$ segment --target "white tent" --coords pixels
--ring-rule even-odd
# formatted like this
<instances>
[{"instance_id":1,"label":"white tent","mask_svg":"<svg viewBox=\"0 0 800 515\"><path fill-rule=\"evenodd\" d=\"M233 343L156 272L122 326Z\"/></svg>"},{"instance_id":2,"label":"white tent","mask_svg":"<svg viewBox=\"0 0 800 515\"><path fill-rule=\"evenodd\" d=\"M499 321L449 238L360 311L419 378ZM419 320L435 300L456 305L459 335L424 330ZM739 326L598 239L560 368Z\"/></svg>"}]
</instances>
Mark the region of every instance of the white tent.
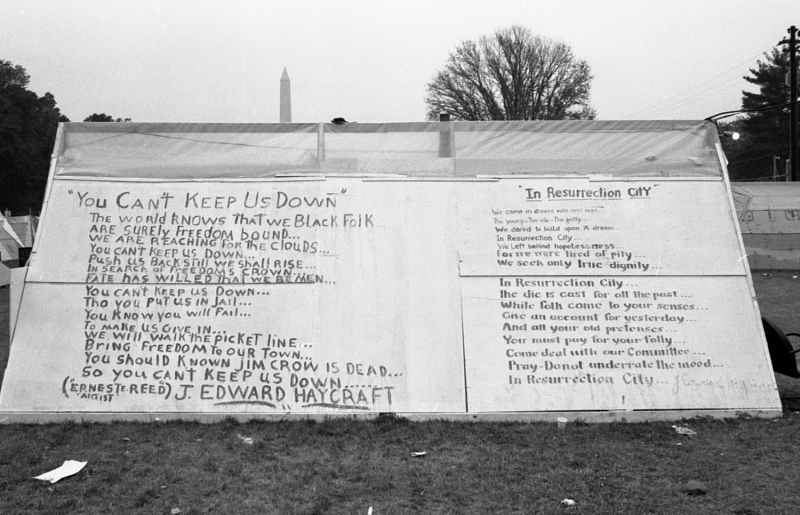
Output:
<instances>
[{"instance_id":1,"label":"white tent","mask_svg":"<svg viewBox=\"0 0 800 515\"><path fill-rule=\"evenodd\" d=\"M10 283L11 275L11 268L4 262L0 261L0 287L6 286Z\"/></svg>"},{"instance_id":2,"label":"white tent","mask_svg":"<svg viewBox=\"0 0 800 515\"><path fill-rule=\"evenodd\" d=\"M781 269L800 270L800 184L789 182L781 183L733 183L731 186L743 239L747 251L749 264L752 269Z\"/></svg>"},{"instance_id":3,"label":"white tent","mask_svg":"<svg viewBox=\"0 0 800 515\"><path fill-rule=\"evenodd\" d=\"M19 239L22 247L32 247L38 225L38 217L31 215L25 215L23 216L13 216L6 218L9 224Z\"/></svg>"},{"instance_id":4,"label":"white tent","mask_svg":"<svg viewBox=\"0 0 800 515\"><path fill-rule=\"evenodd\" d=\"M12 223L2 215L0 215L0 286L7 286L11 281L11 269L18 266L18 259L19 247L25 246L15 231Z\"/></svg>"},{"instance_id":5,"label":"white tent","mask_svg":"<svg viewBox=\"0 0 800 515\"><path fill-rule=\"evenodd\" d=\"M775 416L781 409L744 254L715 126L703 121L623 122L569 121L561 122L457 122L393 124L65 124L60 129L39 231L27 273L0 402L0 412L11 421L57 418L242 417L329 416L393 412L416 417L515 418L581 417L589 420L679 418L691 413L725 417L740 412Z\"/></svg>"},{"instance_id":6,"label":"white tent","mask_svg":"<svg viewBox=\"0 0 800 515\"><path fill-rule=\"evenodd\" d=\"M5 261L17 259L17 251L19 247L23 246L22 242L7 219L0 214L0 261Z\"/></svg>"}]
</instances>

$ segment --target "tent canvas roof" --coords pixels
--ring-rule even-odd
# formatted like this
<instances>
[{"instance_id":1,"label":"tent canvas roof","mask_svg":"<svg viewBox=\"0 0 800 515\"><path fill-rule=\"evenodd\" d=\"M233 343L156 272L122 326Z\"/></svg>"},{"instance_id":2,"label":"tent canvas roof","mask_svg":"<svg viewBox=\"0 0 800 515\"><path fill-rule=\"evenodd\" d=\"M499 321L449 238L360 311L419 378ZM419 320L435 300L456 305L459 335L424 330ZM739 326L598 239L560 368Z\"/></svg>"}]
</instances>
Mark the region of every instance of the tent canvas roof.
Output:
<instances>
[{"instance_id":1,"label":"tent canvas roof","mask_svg":"<svg viewBox=\"0 0 800 515\"><path fill-rule=\"evenodd\" d=\"M506 121L502 122L435 122L368 124L232 124L64 123L62 145L57 151L56 177L109 177L150 179L261 178L290 173L399 174L454 177L471 177L483 175L568 174L652 177L722 176L716 146L719 141L714 125L706 121Z\"/></svg>"}]
</instances>

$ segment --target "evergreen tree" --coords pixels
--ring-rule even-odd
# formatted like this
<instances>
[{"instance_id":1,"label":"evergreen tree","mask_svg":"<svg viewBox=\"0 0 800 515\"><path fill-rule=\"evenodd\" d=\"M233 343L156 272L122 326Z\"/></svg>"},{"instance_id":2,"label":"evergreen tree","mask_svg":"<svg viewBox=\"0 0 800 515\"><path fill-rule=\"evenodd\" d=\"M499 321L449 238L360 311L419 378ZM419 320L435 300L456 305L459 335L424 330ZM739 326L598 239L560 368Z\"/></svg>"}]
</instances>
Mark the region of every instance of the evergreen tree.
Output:
<instances>
[{"instance_id":1,"label":"evergreen tree","mask_svg":"<svg viewBox=\"0 0 800 515\"><path fill-rule=\"evenodd\" d=\"M738 141L722 139L723 148L729 161L729 172L732 180L772 180L775 157L780 158L781 166L777 174L786 173L784 164L789 155L789 120L788 107L783 107L750 112L729 123L742 135ZM751 75L743 77L746 81L759 87L759 92L743 91L742 110L757 109L785 103L789 101L788 88L785 83L785 75L788 70L788 54L776 48L765 54L765 61L757 60L757 67L750 70Z\"/></svg>"},{"instance_id":2,"label":"evergreen tree","mask_svg":"<svg viewBox=\"0 0 800 515\"><path fill-rule=\"evenodd\" d=\"M24 68L0 59L0 209L9 209L16 214L38 213L41 209L58 122L70 120L60 113L53 95L48 93L41 97L27 89L29 77Z\"/></svg>"}]
</instances>

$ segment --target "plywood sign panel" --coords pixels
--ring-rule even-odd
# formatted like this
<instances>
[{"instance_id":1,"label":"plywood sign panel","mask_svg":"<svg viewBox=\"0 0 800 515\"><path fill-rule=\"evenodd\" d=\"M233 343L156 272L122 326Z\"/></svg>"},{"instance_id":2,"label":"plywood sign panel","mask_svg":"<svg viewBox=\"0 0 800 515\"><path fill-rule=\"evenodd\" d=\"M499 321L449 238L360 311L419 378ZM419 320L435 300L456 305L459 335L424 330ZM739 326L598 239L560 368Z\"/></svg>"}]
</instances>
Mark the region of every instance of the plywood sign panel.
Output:
<instances>
[{"instance_id":1,"label":"plywood sign panel","mask_svg":"<svg viewBox=\"0 0 800 515\"><path fill-rule=\"evenodd\" d=\"M447 412L464 411L463 367L457 258L455 197L452 184L439 183L427 186L346 181L168 184L55 181L49 209L60 216L47 217L30 275L2 398L3 410L309 413L402 411Z\"/></svg>"},{"instance_id":2,"label":"plywood sign panel","mask_svg":"<svg viewBox=\"0 0 800 515\"><path fill-rule=\"evenodd\" d=\"M142 412L278 414L420 413L433 414L626 409L780 409L723 180L591 180L587 178L425 180L328 177L254 180L176 181L54 179L25 287L0 400L0 412Z\"/></svg>"},{"instance_id":3,"label":"plywood sign panel","mask_svg":"<svg viewBox=\"0 0 800 515\"><path fill-rule=\"evenodd\" d=\"M637 277L599 276L517 277L465 278L463 282L465 348L469 407L474 412L498 411L559 410L750 408L769 404L774 399L775 387L763 348L752 343L760 340L760 329L753 317L746 277Z\"/></svg>"},{"instance_id":4,"label":"plywood sign panel","mask_svg":"<svg viewBox=\"0 0 800 515\"><path fill-rule=\"evenodd\" d=\"M736 238L731 237L732 217L723 181L595 181L579 178L544 180L502 180L495 187L483 189L480 208L464 210L465 241L461 274L466 275L496 275L509 274L532 275L647 275L744 274L744 266ZM461 207L474 205L474 199L464 199Z\"/></svg>"}]
</instances>

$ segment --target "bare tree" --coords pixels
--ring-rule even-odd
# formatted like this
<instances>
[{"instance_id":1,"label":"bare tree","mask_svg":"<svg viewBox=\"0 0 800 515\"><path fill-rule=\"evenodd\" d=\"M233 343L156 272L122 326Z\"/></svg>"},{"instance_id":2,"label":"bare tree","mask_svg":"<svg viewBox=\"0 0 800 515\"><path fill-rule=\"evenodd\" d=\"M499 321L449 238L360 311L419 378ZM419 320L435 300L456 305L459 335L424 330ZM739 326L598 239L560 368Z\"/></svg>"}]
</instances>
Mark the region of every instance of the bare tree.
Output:
<instances>
[{"instance_id":1,"label":"bare tree","mask_svg":"<svg viewBox=\"0 0 800 515\"><path fill-rule=\"evenodd\" d=\"M484 36L478 41L465 40L448 58L443 70L439 71L427 86L426 102L428 120L437 120L440 113L448 113L456 120L533 120L594 119L595 112L588 102L592 77L590 67L586 61L576 59L568 45L532 34L526 27L514 26L509 29L498 30L491 36Z\"/></svg>"}]
</instances>

